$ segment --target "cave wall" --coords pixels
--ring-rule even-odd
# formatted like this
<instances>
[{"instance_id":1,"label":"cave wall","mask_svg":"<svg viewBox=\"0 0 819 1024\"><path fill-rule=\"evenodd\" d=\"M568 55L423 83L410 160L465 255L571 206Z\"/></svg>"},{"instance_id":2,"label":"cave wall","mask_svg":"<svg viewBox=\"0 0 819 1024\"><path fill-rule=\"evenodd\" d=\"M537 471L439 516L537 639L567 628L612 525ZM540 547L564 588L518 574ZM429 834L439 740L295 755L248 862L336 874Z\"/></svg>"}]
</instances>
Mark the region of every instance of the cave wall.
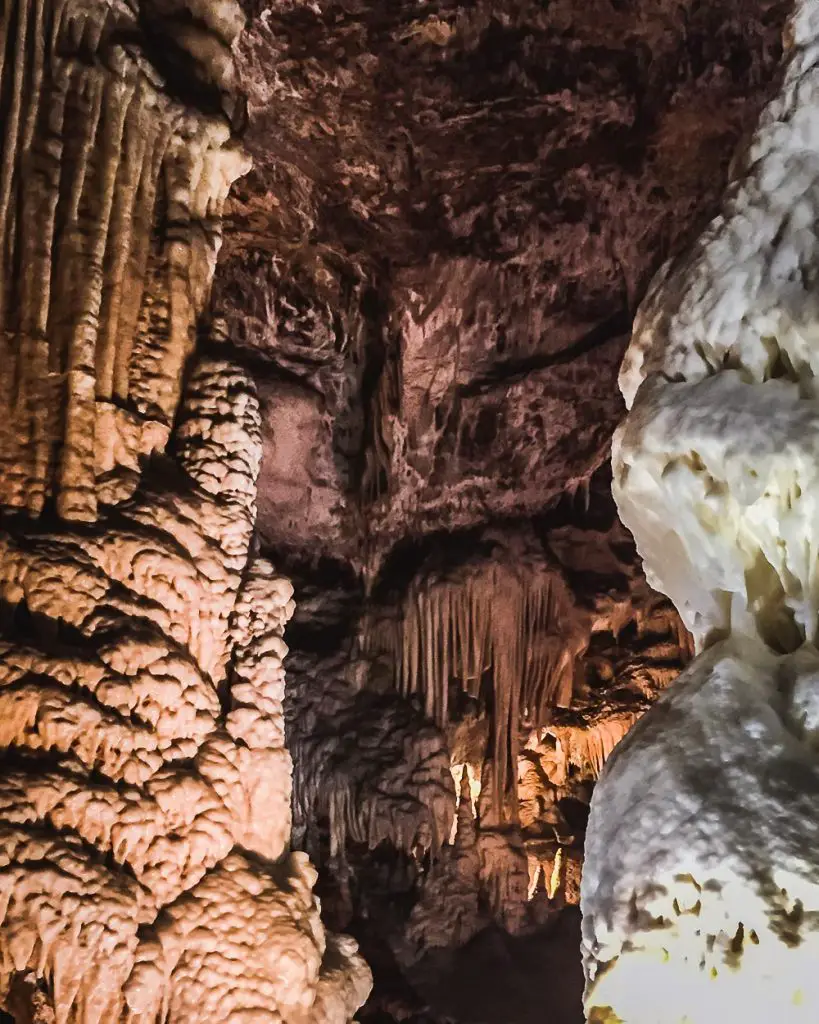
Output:
<instances>
[{"instance_id":1,"label":"cave wall","mask_svg":"<svg viewBox=\"0 0 819 1024\"><path fill-rule=\"evenodd\" d=\"M398 988L382 939L405 966L435 948L462 945L492 922L524 935L578 899L585 806L607 755L691 656L691 641L672 609L647 588L628 534L618 525L608 492L610 436L623 411L616 380L634 314L655 269L698 231L715 210L733 148L752 125L774 81L787 3L601 3L582 7L566 3L481 6L343 3L254 7L236 59L248 97L247 145L255 165L230 196L214 304L277 406L265 436L259 526L260 545L288 570L305 602L292 625L286 718L296 760L296 834L321 866L325 913L357 933ZM532 603L547 592L562 595L559 612Z\"/></svg>"}]
</instances>

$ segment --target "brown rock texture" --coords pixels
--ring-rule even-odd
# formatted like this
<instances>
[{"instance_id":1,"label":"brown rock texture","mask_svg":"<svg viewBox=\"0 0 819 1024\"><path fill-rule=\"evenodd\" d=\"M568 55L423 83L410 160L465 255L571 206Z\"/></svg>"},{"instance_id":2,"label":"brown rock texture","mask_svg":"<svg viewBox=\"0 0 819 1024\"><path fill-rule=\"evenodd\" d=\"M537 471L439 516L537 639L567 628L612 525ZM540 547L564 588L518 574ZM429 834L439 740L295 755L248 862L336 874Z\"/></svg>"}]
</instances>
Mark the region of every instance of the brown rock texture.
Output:
<instances>
[{"instance_id":1,"label":"brown rock texture","mask_svg":"<svg viewBox=\"0 0 819 1024\"><path fill-rule=\"evenodd\" d=\"M202 360L191 377L176 438L177 460L165 467L158 488L147 480L110 521L90 531L20 529L3 535L1 597L14 638L0 647L5 770L0 789L6 898L0 933L5 968L0 993L10 993L19 974L43 983L58 1022L242 1019L347 1021L367 991L369 975L350 940L326 941L312 893L315 874L303 853L289 856L291 760L284 746L282 631L292 612L292 586L259 560L245 571L254 513L255 480L261 455L258 406L249 377L223 359ZM230 693L225 714L219 692Z\"/></svg>"},{"instance_id":2,"label":"brown rock texture","mask_svg":"<svg viewBox=\"0 0 819 1024\"><path fill-rule=\"evenodd\" d=\"M612 748L690 658L690 641L670 606L647 588L633 547L608 498L610 439L623 410L615 381L635 311L656 268L694 236L714 213L733 151L773 87L787 2L597 0L590 4L520 2L495 4L326 2L251 4L236 63L248 99L245 144L255 163L229 197L213 305L260 382L264 446L259 495L259 545L294 577L297 597L285 714L296 757L296 833L325 870L320 881L327 918L354 929L376 965L376 993L365 1013L375 1019L457 1020L457 1004L490 1021L494 1000L458 1003L457 956L496 926L525 939L578 899L586 807L596 778ZM510 957L507 938L481 946L477 957Z\"/></svg>"},{"instance_id":3,"label":"brown rock texture","mask_svg":"<svg viewBox=\"0 0 819 1024\"><path fill-rule=\"evenodd\" d=\"M554 0L548 4L363 3L279 4L254 8L236 60L249 103L246 143L255 165L229 198L216 300L236 339L254 352L310 436L300 513L292 527L279 498L261 504L261 533L269 544L304 545L306 531L328 556L353 558L373 567L405 535L470 527L499 516L534 515L584 480L607 458L611 432L622 412L615 379L634 311L652 273L714 211L736 139L752 126L775 71L787 3L768 0L656 3L601 0L582 6Z\"/></svg>"},{"instance_id":4,"label":"brown rock texture","mask_svg":"<svg viewBox=\"0 0 819 1024\"><path fill-rule=\"evenodd\" d=\"M691 656L689 639L670 605L650 591L609 497L609 441L623 410L615 381L635 310L654 271L713 215L736 141L752 126L774 79L786 0L503 0L491 3L339 0L217 3L147 0L138 5L17 0L0 11L0 319L0 633L3 871L14 892L0 934L3 1005L21 1019L347 1022L367 995L370 976L352 941L324 929L349 929L376 970L376 991L358 1019L371 1022L540 1021L545 977L556 1021L579 1020L577 904L589 794L612 748ZM474 985L475 964L498 991Z\"/></svg>"},{"instance_id":5,"label":"brown rock texture","mask_svg":"<svg viewBox=\"0 0 819 1024\"><path fill-rule=\"evenodd\" d=\"M51 498L63 519L95 520L98 501L113 503L132 493L139 476L139 460L164 447L179 401L183 367L195 344L196 321L206 302L221 238L221 214L230 184L249 167L246 155L232 142L230 125L215 102L235 85L230 49L244 21L234 5L198 12L202 27L185 29L174 23L172 10L146 11L155 32L166 31L169 51L185 61L211 101L198 110L179 101L140 46L139 12L118 4L21 2L5 4L0 25L4 125L0 151L0 364L2 504L37 515Z\"/></svg>"}]
</instances>

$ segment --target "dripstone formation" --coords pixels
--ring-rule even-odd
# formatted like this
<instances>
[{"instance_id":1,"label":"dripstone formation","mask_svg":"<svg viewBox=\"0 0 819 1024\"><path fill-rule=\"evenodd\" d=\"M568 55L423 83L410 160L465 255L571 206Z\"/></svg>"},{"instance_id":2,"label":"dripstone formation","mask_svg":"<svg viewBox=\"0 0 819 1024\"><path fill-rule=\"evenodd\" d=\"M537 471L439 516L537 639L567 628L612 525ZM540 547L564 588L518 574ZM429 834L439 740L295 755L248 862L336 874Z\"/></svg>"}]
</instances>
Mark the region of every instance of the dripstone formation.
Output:
<instances>
[{"instance_id":1,"label":"dripstone formation","mask_svg":"<svg viewBox=\"0 0 819 1024\"><path fill-rule=\"evenodd\" d=\"M698 656L614 752L595 791L587 841L582 903L589 1020L638 1022L814 1020L819 1002L815 964L819 907L817 724L819 720L815 487L817 432L816 348L817 186L819 179L819 3L800 0L787 24L784 75L749 144L739 152L722 210L689 252L662 268L643 303L619 379L630 411L613 444L614 492L623 519L634 533L650 581L672 598L695 640Z\"/></svg>"},{"instance_id":2,"label":"dripstone formation","mask_svg":"<svg viewBox=\"0 0 819 1024\"><path fill-rule=\"evenodd\" d=\"M4 113L0 173L0 500L4 512L0 538L0 749L0 1003L19 1021L94 1024L124 1021L347 1022L368 994L371 976L351 939L326 934L312 890L317 876L303 853L289 853L291 761L284 744L284 626L293 614L292 585L251 552L262 445L256 385L229 355L195 355L218 250L222 209L230 183L249 166L230 128L238 107L231 47L244 19L236 6L159 7L43 2L7 4L0 15L0 101Z\"/></svg>"},{"instance_id":3,"label":"dripstone formation","mask_svg":"<svg viewBox=\"0 0 819 1024\"><path fill-rule=\"evenodd\" d=\"M7 0L0 15L0 1008L22 1023L275 1022L289 1024L521 1024L578 1024L582 1016L579 907L589 800L612 752L691 660L694 643L732 636L732 695L747 676L759 697L782 652L792 717L809 723L808 662L793 652L817 606L809 564L811 449L798 439L810 416L811 364L800 296L810 295L811 185L807 77L786 88L786 116L768 111L772 159L736 201L750 228L730 218L707 253L665 274L641 308L624 388L630 403L644 375L684 378L655 393L644 383L611 464L611 436L624 411L616 380L636 309L661 262L695 236L716 209L732 151L771 94L787 0L474 0L395 0L139 0ZM722 336L747 329L751 282L775 283L757 304L759 344L725 354ZM791 455L785 472L768 438L746 456L752 417L771 417ZM735 504L771 486L749 472L775 475L777 528ZM709 306L720 324L693 349L683 320ZM723 402L737 420L737 436L719 433L698 411ZM653 591L611 498L612 472L618 501L640 541ZM784 648L749 667L744 645L781 638ZM651 513L680 532L654 540L637 520ZM807 148L781 165L783 126ZM775 376L761 404L754 374Z\"/></svg>"}]
</instances>

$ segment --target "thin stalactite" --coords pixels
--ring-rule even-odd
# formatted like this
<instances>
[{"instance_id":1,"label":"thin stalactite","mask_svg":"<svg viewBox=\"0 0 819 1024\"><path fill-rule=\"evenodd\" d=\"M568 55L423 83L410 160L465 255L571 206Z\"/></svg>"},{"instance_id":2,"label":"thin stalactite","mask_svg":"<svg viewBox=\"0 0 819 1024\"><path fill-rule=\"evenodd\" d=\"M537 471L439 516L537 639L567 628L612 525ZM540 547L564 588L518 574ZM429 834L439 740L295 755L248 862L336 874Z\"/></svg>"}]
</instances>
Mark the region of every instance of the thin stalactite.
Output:
<instances>
[{"instance_id":1,"label":"thin stalactite","mask_svg":"<svg viewBox=\"0 0 819 1024\"><path fill-rule=\"evenodd\" d=\"M405 697L420 696L427 716L443 729L449 720L449 686L454 679L472 698L479 698L484 677L489 673L492 683L493 756L497 778L496 793L498 801L511 789L518 752L518 723L523 710L536 725L547 722L554 706L567 706L571 702L574 658L583 646L583 633L562 579L547 567L524 568L496 562L451 578L415 581L407 592L400 619L365 630L365 647L371 651L382 649L394 661L396 686Z\"/></svg>"}]
</instances>

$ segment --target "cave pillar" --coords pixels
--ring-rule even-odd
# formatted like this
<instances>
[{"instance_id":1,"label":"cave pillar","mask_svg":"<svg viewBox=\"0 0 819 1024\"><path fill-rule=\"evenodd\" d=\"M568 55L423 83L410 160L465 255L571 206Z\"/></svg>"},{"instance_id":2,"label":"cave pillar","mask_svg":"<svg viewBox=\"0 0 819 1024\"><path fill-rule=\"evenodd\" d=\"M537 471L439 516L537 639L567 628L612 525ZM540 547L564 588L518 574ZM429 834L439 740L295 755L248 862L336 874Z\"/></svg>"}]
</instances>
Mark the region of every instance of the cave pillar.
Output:
<instances>
[{"instance_id":1,"label":"cave pillar","mask_svg":"<svg viewBox=\"0 0 819 1024\"><path fill-rule=\"evenodd\" d=\"M718 1021L815 1021L819 1013L819 777L819 515L819 290L819 2L799 0L787 24L783 76L751 139L735 161L721 212L687 253L661 267L639 311L619 379L629 412L613 443L613 489L622 518L635 537L650 583L672 599L695 639L698 656L616 749L602 773L592 804L582 890L587 1019L634 1024L713 1024Z\"/></svg>"},{"instance_id":2,"label":"cave pillar","mask_svg":"<svg viewBox=\"0 0 819 1024\"><path fill-rule=\"evenodd\" d=\"M233 0L146 0L141 5L93 0L9 0L0 9L0 1006L20 1021L78 1024L230 1023L345 1024L367 996L371 977L352 940L325 933L312 889L317 875L304 854L290 854L291 759L283 741L284 628L293 611L292 585L251 553L261 452L261 417L253 378L234 361L229 343L199 351L230 185L249 165L234 135L243 113L231 51L244 19Z\"/></svg>"}]
</instances>

